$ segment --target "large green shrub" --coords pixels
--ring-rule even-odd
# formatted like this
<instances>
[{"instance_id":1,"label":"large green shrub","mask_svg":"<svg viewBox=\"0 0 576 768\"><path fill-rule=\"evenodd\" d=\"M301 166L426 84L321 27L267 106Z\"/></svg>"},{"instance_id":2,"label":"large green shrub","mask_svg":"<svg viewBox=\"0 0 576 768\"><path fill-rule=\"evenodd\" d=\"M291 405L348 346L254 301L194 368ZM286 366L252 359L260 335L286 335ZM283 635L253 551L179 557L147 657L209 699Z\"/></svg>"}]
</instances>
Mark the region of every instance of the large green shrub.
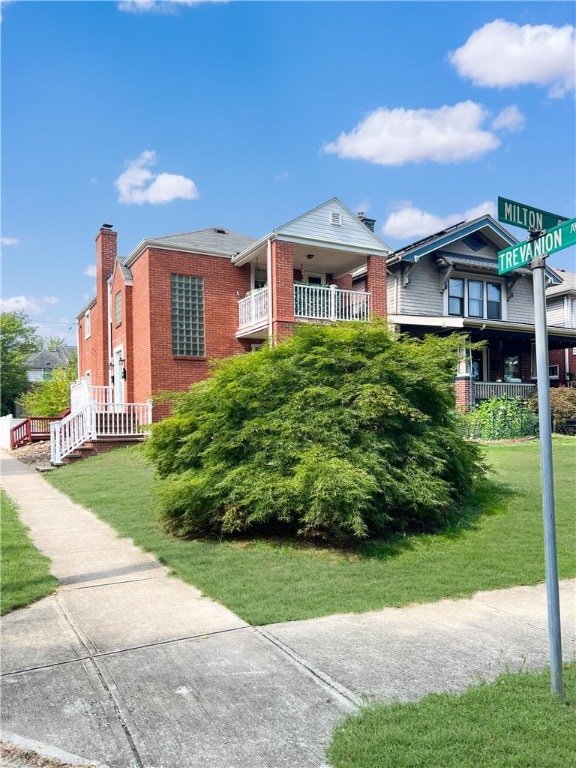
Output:
<instances>
[{"instance_id":1,"label":"large green shrub","mask_svg":"<svg viewBox=\"0 0 576 768\"><path fill-rule=\"evenodd\" d=\"M576 388L562 387L550 388L550 399L552 423L552 431L561 433L566 431L565 422L569 419L576 419ZM530 401L531 408L538 413L538 397L537 392Z\"/></svg>"},{"instance_id":2,"label":"large green shrub","mask_svg":"<svg viewBox=\"0 0 576 768\"><path fill-rule=\"evenodd\" d=\"M481 468L477 446L464 442L453 407L453 374L456 364L457 340L430 337L424 340L392 338L382 323L362 323L333 326L304 325L293 337L275 347L231 358L218 364L211 378L176 396L174 415L154 426L147 450L161 477L157 491L167 528L177 535L221 534L263 529L313 535L364 537L374 532L412 528L427 529L444 523Z\"/></svg>"},{"instance_id":3,"label":"large green shrub","mask_svg":"<svg viewBox=\"0 0 576 768\"><path fill-rule=\"evenodd\" d=\"M537 431L538 420L530 406L520 398L504 398L496 397L477 404L471 412L463 415L467 438L488 440L511 439L529 436L533 436Z\"/></svg>"}]
</instances>

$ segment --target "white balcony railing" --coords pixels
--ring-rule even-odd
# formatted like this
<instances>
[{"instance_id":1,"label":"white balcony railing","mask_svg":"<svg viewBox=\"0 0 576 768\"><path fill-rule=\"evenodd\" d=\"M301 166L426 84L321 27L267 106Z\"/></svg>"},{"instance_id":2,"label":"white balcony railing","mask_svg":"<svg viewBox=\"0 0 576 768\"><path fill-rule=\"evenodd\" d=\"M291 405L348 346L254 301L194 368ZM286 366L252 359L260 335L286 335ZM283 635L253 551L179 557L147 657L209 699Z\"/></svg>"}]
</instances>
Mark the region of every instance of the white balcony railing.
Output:
<instances>
[{"instance_id":1,"label":"white balcony railing","mask_svg":"<svg viewBox=\"0 0 576 768\"><path fill-rule=\"evenodd\" d=\"M294 284L294 313L296 318L343 321L356 320L368 320L370 316L370 294L366 292L339 289L334 286L323 286L303 284Z\"/></svg>"},{"instance_id":2,"label":"white balcony railing","mask_svg":"<svg viewBox=\"0 0 576 768\"><path fill-rule=\"evenodd\" d=\"M334 286L323 286L303 284L294 284L294 316L301 319L346 321L353 320L368 320L370 316L370 294L366 292L339 289ZM239 300L239 329L245 329L264 324L268 318L268 288L264 287Z\"/></svg>"},{"instance_id":3,"label":"white balcony railing","mask_svg":"<svg viewBox=\"0 0 576 768\"><path fill-rule=\"evenodd\" d=\"M239 300L239 328L246 328L259 325L265 323L268 317L268 289L266 286L252 292L247 296Z\"/></svg>"}]
</instances>

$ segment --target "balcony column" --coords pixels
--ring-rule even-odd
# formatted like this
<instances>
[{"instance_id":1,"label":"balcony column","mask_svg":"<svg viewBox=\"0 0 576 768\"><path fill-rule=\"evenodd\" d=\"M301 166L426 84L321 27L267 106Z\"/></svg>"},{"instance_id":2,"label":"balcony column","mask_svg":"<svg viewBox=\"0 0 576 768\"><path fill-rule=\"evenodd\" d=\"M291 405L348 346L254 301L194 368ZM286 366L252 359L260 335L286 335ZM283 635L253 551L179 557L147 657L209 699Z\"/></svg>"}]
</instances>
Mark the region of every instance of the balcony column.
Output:
<instances>
[{"instance_id":1,"label":"balcony column","mask_svg":"<svg viewBox=\"0 0 576 768\"><path fill-rule=\"evenodd\" d=\"M272 337L275 341L292 334L294 319L293 257L293 247L291 243L276 240L271 243L271 273L268 279L270 293L269 298L271 305L271 313Z\"/></svg>"},{"instance_id":2,"label":"balcony column","mask_svg":"<svg viewBox=\"0 0 576 768\"><path fill-rule=\"evenodd\" d=\"M371 313L372 317L386 317L387 313L387 274L386 259L380 256L370 255L367 258L367 286L366 290L371 293Z\"/></svg>"}]
</instances>

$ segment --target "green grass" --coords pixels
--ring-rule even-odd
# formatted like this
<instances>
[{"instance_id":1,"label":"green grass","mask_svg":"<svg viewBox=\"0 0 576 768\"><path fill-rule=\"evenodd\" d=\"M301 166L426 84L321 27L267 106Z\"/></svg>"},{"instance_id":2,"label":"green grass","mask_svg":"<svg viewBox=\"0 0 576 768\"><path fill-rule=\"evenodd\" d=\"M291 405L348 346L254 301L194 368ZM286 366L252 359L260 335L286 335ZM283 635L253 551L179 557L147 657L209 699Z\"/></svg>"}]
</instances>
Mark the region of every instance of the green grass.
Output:
<instances>
[{"instance_id":1,"label":"green grass","mask_svg":"<svg viewBox=\"0 0 576 768\"><path fill-rule=\"evenodd\" d=\"M371 541L346 550L300 542L257 539L226 541L177 540L162 532L155 513L152 493L153 471L144 461L140 448L123 449L60 468L47 476L55 486L108 522L121 534L153 553L180 578L199 587L206 594L217 599L253 625L315 617L340 612L356 612L471 595L476 591L542 582L545 576L538 441L519 443L486 445L485 453L494 470L470 498L462 514L462 524L442 534L406 537L391 541ZM574 554L575 533L574 482L576 463L576 439L568 437L554 439L558 562L560 578L574 577L576 570Z\"/></svg>"},{"instance_id":2,"label":"green grass","mask_svg":"<svg viewBox=\"0 0 576 768\"><path fill-rule=\"evenodd\" d=\"M565 768L575 765L576 747L576 665L566 665L564 672L566 699L563 703L550 691L550 671L535 674L526 672L502 675L493 683L472 687L462 694L432 694L417 703L369 706L357 715L348 718L336 728L328 754L329 762L336 768Z\"/></svg>"},{"instance_id":3,"label":"green grass","mask_svg":"<svg viewBox=\"0 0 576 768\"><path fill-rule=\"evenodd\" d=\"M0 490L1 525L0 548L0 614L3 615L14 609L23 607L53 592L58 587L58 581L50 574L48 558L39 553L30 540L27 529L19 520L17 508L6 494Z\"/></svg>"}]
</instances>

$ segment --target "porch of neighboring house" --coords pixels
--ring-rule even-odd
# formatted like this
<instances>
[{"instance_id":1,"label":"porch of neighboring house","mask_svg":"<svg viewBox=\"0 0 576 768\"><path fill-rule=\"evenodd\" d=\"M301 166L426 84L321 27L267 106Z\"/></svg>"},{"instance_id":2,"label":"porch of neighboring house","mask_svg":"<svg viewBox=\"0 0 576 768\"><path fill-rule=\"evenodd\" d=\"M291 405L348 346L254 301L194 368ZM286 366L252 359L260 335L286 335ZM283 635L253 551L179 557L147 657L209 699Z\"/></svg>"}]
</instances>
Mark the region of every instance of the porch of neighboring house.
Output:
<instances>
[{"instance_id":1,"label":"porch of neighboring house","mask_svg":"<svg viewBox=\"0 0 576 768\"><path fill-rule=\"evenodd\" d=\"M115 401L114 388L107 386L91 386L84 378L71 385L71 412L63 419L54 421L50 424L51 462L55 466L64 463L74 454L86 449L95 452L123 445L142 441L148 433L147 429L152 422L152 400L142 403L127 403Z\"/></svg>"}]
</instances>

